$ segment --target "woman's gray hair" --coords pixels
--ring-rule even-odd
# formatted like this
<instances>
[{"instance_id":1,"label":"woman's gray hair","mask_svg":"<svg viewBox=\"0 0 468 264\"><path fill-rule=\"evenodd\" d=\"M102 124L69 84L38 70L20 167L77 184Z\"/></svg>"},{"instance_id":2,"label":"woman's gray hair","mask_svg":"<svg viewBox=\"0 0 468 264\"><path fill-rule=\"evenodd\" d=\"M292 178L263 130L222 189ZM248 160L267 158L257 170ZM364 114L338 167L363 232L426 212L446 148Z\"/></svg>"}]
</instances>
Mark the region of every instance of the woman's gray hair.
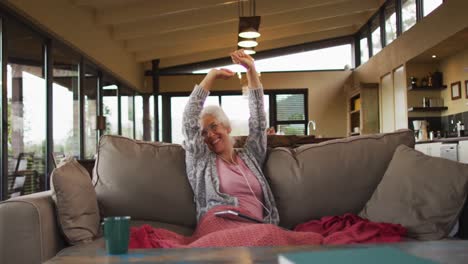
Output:
<instances>
[{"instance_id":1,"label":"woman's gray hair","mask_svg":"<svg viewBox=\"0 0 468 264\"><path fill-rule=\"evenodd\" d=\"M201 123L204 117L209 115L212 116L225 127L227 128L231 128L231 125L230 120L227 116L222 108L218 106L214 105L211 105L204 107L200 115L200 119L199 122ZM230 143L234 146L236 141L233 137L229 135L229 139Z\"/></svg>"},{"instance_id":2,"label":"woman's gray hair","mask_svg":"<svg viewBox=\"0 0 468 264\"><path fill-rule=\"evenodd\" d=\"M221 107L214 105L210 105L205 107L204 107L200 115L200 122L204 117L209 115L214 117L218 121L225 127L227 128L231 128L231 124L229 119Z\"/></svg>"}]
</instances>

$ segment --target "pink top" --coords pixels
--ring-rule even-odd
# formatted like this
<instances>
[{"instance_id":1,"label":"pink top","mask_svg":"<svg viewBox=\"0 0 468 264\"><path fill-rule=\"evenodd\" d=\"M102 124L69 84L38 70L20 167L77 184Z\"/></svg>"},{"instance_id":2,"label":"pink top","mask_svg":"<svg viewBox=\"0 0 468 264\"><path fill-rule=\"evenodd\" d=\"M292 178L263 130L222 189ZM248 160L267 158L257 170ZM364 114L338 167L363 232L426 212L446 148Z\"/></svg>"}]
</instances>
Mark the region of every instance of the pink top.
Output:
<instances>
[{"instance_id":1,"label":"pink top","mask_svg":"<svg viewBox=\"0 0 468 264\"><path fill-rule=\"evenodd\" d=\"M229 164L217 156L216 164L217 162L217 170L220 182L220 192L233 196L238 198L239 206L249 211L252 216L260 220L263 220L263 209L262 204L258 201L264 202L262 189L258 180L251 171L240 158L236 157L236 161L238 165ZM255 198L252 194L246 181L247 179L255 195ZM239 170L240 169L245 176L245 178Z\"/></svg>"}]
</instances>

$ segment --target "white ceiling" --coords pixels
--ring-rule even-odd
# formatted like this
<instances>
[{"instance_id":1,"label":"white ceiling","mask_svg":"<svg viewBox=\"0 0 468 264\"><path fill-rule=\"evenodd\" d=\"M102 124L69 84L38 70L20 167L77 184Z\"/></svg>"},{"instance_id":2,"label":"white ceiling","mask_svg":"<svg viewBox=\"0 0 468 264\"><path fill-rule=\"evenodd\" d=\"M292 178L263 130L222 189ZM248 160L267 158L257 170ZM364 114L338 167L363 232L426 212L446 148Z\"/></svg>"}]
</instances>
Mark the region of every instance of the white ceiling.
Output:
<instances>
[{"instance_id":1,"label":"white ceiling","mask_svg":"<svg viewBox=\"0 0 468 264\"><path fill-rule=\"evenodd\" d=\"M224 57L237 47L237 37L239 12L237 0L70 0L74 5L82 8L94 14L96 26L107 27L116 42L122 42L128 52L133 53L138 61L147 62L157 58L161 60L160 66L165 67L178 65ZM260 32L262 36L258 39L259 45L255 50L260 51L305 43L318 40L354 34L380 7L385 0L256 0L256 15L261 16Z\"/></svg>"}]
</instances>

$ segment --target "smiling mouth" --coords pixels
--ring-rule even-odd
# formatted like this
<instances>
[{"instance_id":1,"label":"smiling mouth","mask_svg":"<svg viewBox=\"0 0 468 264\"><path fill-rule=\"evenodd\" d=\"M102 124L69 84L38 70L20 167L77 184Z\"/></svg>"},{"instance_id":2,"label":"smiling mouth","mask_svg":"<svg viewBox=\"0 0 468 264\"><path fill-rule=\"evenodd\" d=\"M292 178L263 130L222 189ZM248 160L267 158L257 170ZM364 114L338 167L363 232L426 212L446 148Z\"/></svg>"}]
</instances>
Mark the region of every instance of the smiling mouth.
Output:
<instances>
[{"instance_id":1,"label":"smiling mouth","mask_svg":"<svg viewBox=\"0 0 468 264\"><path fill-rule=\"evenodd\" d=\"M219 138L217 139L213 141L212 140L212 145L218 144L217 143L221 140Z\"/></svg>"}]
</instances>

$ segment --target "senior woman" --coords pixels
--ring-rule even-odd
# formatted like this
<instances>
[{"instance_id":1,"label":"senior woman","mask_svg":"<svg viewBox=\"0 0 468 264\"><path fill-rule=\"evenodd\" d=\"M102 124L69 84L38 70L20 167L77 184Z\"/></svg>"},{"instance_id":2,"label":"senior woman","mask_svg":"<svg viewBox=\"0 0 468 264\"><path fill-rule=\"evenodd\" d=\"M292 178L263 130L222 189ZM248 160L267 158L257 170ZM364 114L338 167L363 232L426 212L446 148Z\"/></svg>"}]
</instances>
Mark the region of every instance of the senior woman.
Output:
<instances>
[{"instance_id":1,"label":"senior woman","mask_svg":"<svg viewBox=\"0 0 468 264\"><path fill-rule=\"evenodd\" d=\"M198 221L208 211L219 206L232 206L240 208L248 212L250 217L263 220L263 222L277 225L279 221L279 216L271 190L261 169L266 156L266 118L263 103L263 88L255 68L254 60L241 49L230 54L233 62L246 67L249 92L248 98L250 114L249 123L249 135L243 148L235 150L230 134L232 130L229 119L221 108L217 106L202 107L216 79L227 79L235 75L232 71L225 69L213 69L208 73L200 84L196 85L185 108L183 116L183 134L185 139L183 145L186 152L186 168L189 181L194 192Z\"/></svg>"}]
</instances>

